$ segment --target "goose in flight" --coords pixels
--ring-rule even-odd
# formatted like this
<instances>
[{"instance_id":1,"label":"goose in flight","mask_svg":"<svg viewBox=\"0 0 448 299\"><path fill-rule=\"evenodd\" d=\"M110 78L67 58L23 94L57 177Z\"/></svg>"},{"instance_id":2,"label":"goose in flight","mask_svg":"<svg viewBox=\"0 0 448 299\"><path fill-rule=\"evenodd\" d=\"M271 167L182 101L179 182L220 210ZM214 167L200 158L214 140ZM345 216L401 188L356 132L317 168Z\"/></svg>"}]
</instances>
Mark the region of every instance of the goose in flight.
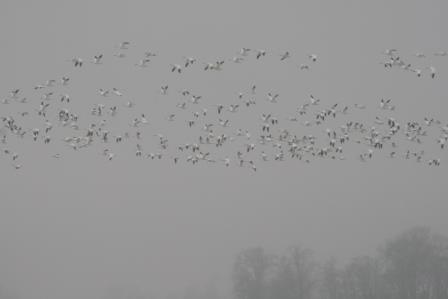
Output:
<instances>
[{"instance_id":1,"label":"goose in flight","mask_svg":"<svg viewBox=\"0 0 448 299\"><path fill-rule=\"evenodd\" d=\"M102 64L102 61L101 61L103 57L103 54L98 54L100 55L95 55L93 59L93 64Z\"/></svg>"},{"instance_id":2,"label":"goose in flight","mask_svg":"<svg viewBox=\"0 0 448 299\"><path fill-rule=\"evenodd\" d=\"M110 161L114 158L115 154L111 152L108 152L105 154L107 159Z\"/></svg>"},{"instance_id":3,"label":"goose in flight","mask_svg":"<svg viewBox=\"0 0 448 299\"><path fill-rule=\"evenodd\" d=\"M312 106L313 105L318 105L320 101L320 99L317 99L312 95L311 94L309 99Z\"/></svg>"},{"instance_id":4,"label":"goose in flight","mask_svg":"<svg viewBox=\"0 0 448 299\"><path fill-rule=\"evenodd\" d=\"M73 58L71 59L73 60L71 60L74 65L74 67L82 67L83 63L83 60L80 58L75 58L77 57Z\"/></svg>"},{"instance_id":5,"label":"goose in flight","mask_svg":"<svg viewBox=\"0 0 448 299\"><path fill-rule=\"evenodd\" d=\"M113 93L117 96L123 96L123 95L118 89L114 87L112 90Z\"/></svg>"},{"instance_id":6,"label":"goose in flight","mask_svg":"<svg viewBox=\"0 0 448 299\"><path fill-rule=\"evenodd\" d=\"M109 90L105 90L101 88L100 88L98 92L99 92L100 95L104 97L108 96L109 92Z\"/></svg>"},{"instance_id":7,"label":"goose in flight","mask_svg":"<svg viewBox=\"0 0 448 299\"><path fill-rule=\"evenodd\" d=\"M308 57L311 61L316 62L317 60L317 55L315 54L309 54Z\"/></svg>"},{"instance_id":8,"label":"goose in flight","mask_svg":"<svg viewBox=\"0 0 448 299\"><path fill-rule=\"evenodd\" d=\"M386 49L383 53L388 56L396 56L394 55L398 52L397 49Z\"/></svg>"},{"instance_id":9,"label":"goose in flight","mask_svg":"<svg viewBox=\"0 0 448 299\"><path fill-rule=\"evenodd\" d=\"M244 61L244 58L242 57L233 57L232 60L234 63L240 63Z\"/></svg>"},{"instance_id":10,"label":"goose in flight","mask_svg":"<svg viewBox=\"0 0 448 299\"><path fill-rule=\"evenodd\" d=\"M225 120L220 119L218 120L220 125L223 127L228 127L229 125L229 120L227 120L229 119Z\"/></svg>"},{"instance_id":11,"label":"goose in flight","mask_svg":"<svg viewBox=\"0 0 448 299\"><path fill-rule=\"evenodd\" d=\"M268 95L268 101L272 103L277 103L277 99L279 96L279 94L273 94L269 92Z\"/></svg>"},{"instance_id":12,"label":"goose in flight","mask_svg":"<svg viewBox=\"0 0 448 299\"><path fill-rule=\"evenodd\" d=\"M255 51L257 52L256 55L256 59L260 59L261 57L266 55L266 50L260 49Z\"/></svg>"},{"instance_id":13,"label":"goose in flight","mask_svg":"<svg viewBox=\"0 0 448 299\"><path fill-rule=\"evenodd\" d=\"M146 58L139 61L139 62L134 65L142 68L143 68L147 67L149 62L150 62L150 59Z\"/></svg>"},{"instance_id":14,"label":"goose in flight","mask_svg":"<svg viewBox=\"0 0 448 299\"><path fill-rule=\"evenodd\" d=\"M210 70L216 69L215 68L215 64L213 63L206 63L204 69L205 71Z\"/></svg>"},{"instance_id":15,"label":"goose in flight","mask_svg":"<svg viewBox=\"0 0 448 299\"><path fill-rule=\"evenodd\" d=\"M175 115L176 114L170 114L169 116L168 114L167 120L170 121L174 121Z\"/></svg>"},{"instance_id":16,"label":"goose in flight","mask_svg":"<svg viewBox=\"0 0 448 299\"><path fill-rule=\"evenodd\" d=\"M47 80L45 83L45 86L48 87L54 87L56 84L56 80L53 79L49 79L51 80Z\"/></svg>"},{"instance_id":17,"label":"goose in flight","mask_svg":"<svg viewBox=\"0 0 448 299\"><path fill-rule=\"evenodd\" d=\"M214 70L219 71L220 71L223 69L221 68L225 61L223 60L219 60L218 62L217 60L214 66Z\"/></svg>"},{"instance_id":18,"label":"goose in flight","mask_svg":"<svg viewBox=\"0 0 448 299\"><path fill-rule=\"evenodd\" d=\"M256 84L252 85L251 89L251 93L254 95L256 92L256 85L254 85Z\"/></svg>"},{"instance_id":19,"label":"goose in flight","mask_svg":"<svg viewBox=\"0 0 448 299\"><path fill-rule=\"evenodd\" d=\"M118 47L120 48L118 49L124 50L129 49L130 43L131 42L125 41L124 41L120 43Z\"/></svg>"},{"instance_id":20,"label":"goose in flight","mask_svg":"<svg viewBox=\"0 0 448 299\"><path fill-rule=\"evenodd\" d=\"M434 55L435 56L439 56L439 57L443 56L447 56L448 54L448 52L446 51L437 51L439 52L435 52Z\"/></svg>"},{"instance_id":21,"label":"goose in flight","mask_svg":"<svg viewBox=\"0 0 448 299\"><path fill-rule=\"evenodd\" d=\"M222 160L227 168L228 166L229 168L230 162L230 158L227 157Z\"/></svg>"},{"instance_id":22,"label":"goose in flight","mask_svg":"<svg viewBox=\"0 0 448 299\"><path fill-rule=\"evenodd\" d=\"M61 83L63 86L67 86L69 82L70 78L66 76L63 76L61 79Z\"/></svg>"},{"instance_id":23,"label":"goose in flight","mask_svg":"<svg viewBox=\"0 0 448 299\"><path fill-rule=\"evenodd\" d=\"M125 58L126 56L126 54L122 52L119 52L112 55L118 58Z\"/></svg>"},{"instance_id":24,"label":"goose in flight","mask_svg":"<svg viewBox=\"0 0 448 299\"><path fill-rule=\"evenodd\" d=\"M42 100L49 101L52 99L53 98L51 98L54 93L53 92L49 92L42 95Z\"/></svg>"},{"instance_id":25,"label":"goose in flight","mask_svg":"<svg viewBox=\"0 0 448 299\"><path fill-rule=\"evenodd\" d=\"M430 75L432 79L434 79L436 75L436 68L433 66L429 66L428 68L430 71Z\"/></svg>"},{"instance_id":26,"label":"goose in flight","mask_svg":"<svg viewBox=\"0 0 448 299\"><path fill-rule=\"evenodd\" d=\"M185 57L185 65L184 63L185 68L186 68L190 66L196 62L196 59L192 57Z\"/></svg>"},{"instance_id":27,"label":"goose in flight","mask_svg":"<svg viewBox=\"0 0 448 299\"><path fill-rule=\"evenodd\" d=\"M128 101L125 105L125 107L130 108L134 107L135 104L131 101Z\"/></svg>"},{"instance_id":28,"label":"goose in flight","mask_svg":"<svg viewBox=\"0 0 448 299\"><path fill-rule=\"evenodd\" d=\"M391 101L391 99L386 100L382 99L380 101L380 109L383 109L384 110L389 108L389 104Z\"/></svg>"},{"instance_id":29,"label":"goose in flight","mask_svg":"<svg viewBox=\"0 0 448 299\"><path fill-rule=\"evenodd\" d=\"M181 102L183 103L179 103L175 106L181 109L185 110L187 106L186 107L187 103L185 102Z\"/></svg>"},{"instance_id":30,"label":"goose in flight","mask_svg":"<svg viewBox=\"0 0 448 299\"><path fill-rule=\"evenodd\" d=\"M20 89L15 89L11 91L10 94L11 99L17 99L18 97L18 95L20 91Z\"/></svg>"},{"instance_id":31,"label":"goose in flight","mask_svg":"<svg viewBox=\"0 0 448 299\"><path fill-rule=\"evenodd\" d=\"M290 53L288 52L290 51L286 51L286 52L280 55L281 56L280 61L282 61L286 59L291 57Z\"/></svg>"},{"instance_id":32,"label":"goose in flight","mask_svg":"<svg viewBox=\"0 0 448 299\"><path fill-rule=\"evenodd\" d=\"M70 96L66 94L65 94L61 96L60 101L61 102L65 102L69 103L70 101Z\"/></svg>"},{"instance_id":33,"label":"goose in flight","mask_svg":"<svg viewBox=\"0 0 448 299\"><path fill-rule=\"evenodd\" d=\"M202 98L202 96L194 95L192 95L191 98L191 102L194 104L198 104L200 99Z\"/></svg>"},{"instance_id":34,"label":"goose in flight","mask_svg":"<svg viewBox=\"0 0 448 299\"><path fill-rule=\"evenodd\" d=\"M231 104L228 109L229 109L230 112L234 113L238 111L238 109L239 105L237 104Z\"/></svg>"},{"instance_id":35,"label":"goose in flight","mask_svg":"<svg viewBox=\"0 0 448 299\"><path fill-rule=\"evenodd\" d=\"M171 64L171 72L176 72L176 71L180 74L182 71L182 67L178 64Z\"/></svg>"},{"instance_id":36,"label":"goose in flight","mask_svg":"<svg viewBox=\"0 0 448 299\"><path fill-rule=\"evenodd\" d=\"M163 85L165 86L161 86L161 94L163 95L167 95L168 85Z\"/></svg>"},{"instance_id":37,"label":"goose in flight","mask_svg":"<svg viewBox=\"0 0 448 299\"><path fill-rule=\"evenodd\" d=\"M251 160L248 162L250 166L253 171L257 171L257 169L253 161Z\"/></svg>"},{"instance_id":38,"label":"goose in flight","mask_svg":"<svg viewBox=\"0 0 448 299\"><path fill-rule=\"evenodd\" d=\"M239 54L242 56L248 56L248 55L251 50L250 48L243 48L245 47L241 48Z\"/></svg>"},{"instance_id":39,"label":"goose in flight","mask_svg":"<svg viewBox=\"0 0 448 299\"><path fill-rule=\"evenodd\" d=\"M418 69L411 69L411 71L416 73L417 77L421 77L422 75L422 70Z\"/></svg>"},{"instance_id":40,"label":"goose in flight","mask_svg":"<svg viewBox=\"0 0 448 299\"><path fill-rule=\"evenodd\" d=\"M146 51L144 54L145 57L148 58L155 57L158 55L155 53L150 51Z\"/></svg>"}]
</instances>

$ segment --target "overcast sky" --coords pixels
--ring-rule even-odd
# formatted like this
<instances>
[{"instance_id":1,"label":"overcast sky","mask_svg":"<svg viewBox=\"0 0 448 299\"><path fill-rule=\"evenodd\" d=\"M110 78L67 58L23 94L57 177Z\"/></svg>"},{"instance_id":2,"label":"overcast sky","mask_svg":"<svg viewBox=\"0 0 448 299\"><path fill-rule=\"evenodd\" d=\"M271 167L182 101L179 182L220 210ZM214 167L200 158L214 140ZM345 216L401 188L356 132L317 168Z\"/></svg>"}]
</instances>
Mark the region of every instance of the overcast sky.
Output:
<instances>
[{"instance_id":1,"label":"overcast sky","mask_svg":"<svg viewBox=\"0 0 448 299\"><path fill-rule=\"evenodd\" d=\"M319 259L334 256L344 260L357 255L372 254L384 240L413 225L426 225L443 234L448 235L448 206L446 186L447 166L435 167L382 157L370 163L361 163L355 159L309 163L271 163L261 166L257 173L234 168L143 162L129 155L109 163L100 157L101 148L76 153L65 148L56 149L34 144L30 140L15 147L23 157L23 169L16 173L4 157L0 155L0 285L23 298L102 298L107 288L128 286L159 294L178 294L190 285L200 285L213 279L222 290L228 288L233 258L242 248L261 245L274 252L280 252L293 243L314 249ZM436 81L397 71L386 71L380 64L383 49L396 48L414 63L416 52L430 53L448 49L446 36L448 3L444 0L310 1L270 1L262 0L120 1L2 0L0 4L0 97L6 97L13 88L22 88L31 94L34 85L69 74L74 80L70 90L76 110L88 112L94 103L97 88L117 86L129 94L152 119L169 112L158 91L163 83L176 88L191 87L214 103L224 102L256 83L260 90L279 92L285 106L276 112L287 117L289 110L313 93L330 105L335 102L376 106L380 98L391 98L397 107L395 116L404 122L430 116L446 121L448 69L448 59L429 57L425 63L435 65L439 72ZM221 73L210 75L199 70L190 73L188 78L173 76L166 65L183 61L181 56L192 55L204 61L233 57L241 47L265 48L271 56L261 64L250 63L239 69L230 66ZM117 51L116 44L125 40L132 42L129 63L137 62L145 49L159 53L161 62L148 71L142 71L116 63L107 63L99 70L86 67L76 72L66 60L78 55L88 60L98 52L110 56ZM308 53L317 53L320 62L309 72L299 72L297 66L278 65L276 55L288 49L297 63L306 62ZM159 126L153 131L166 133L174 139L183 137L175 128ZM427 148L446 162L446 152L438 151L435 143ZM57 151L64 151L64 158L57 160L50 157ZM373 120L376 115L367 113L356 117ZM10 107L0 106L0 116L4 116Z\"/></svg>"}]
</instances>

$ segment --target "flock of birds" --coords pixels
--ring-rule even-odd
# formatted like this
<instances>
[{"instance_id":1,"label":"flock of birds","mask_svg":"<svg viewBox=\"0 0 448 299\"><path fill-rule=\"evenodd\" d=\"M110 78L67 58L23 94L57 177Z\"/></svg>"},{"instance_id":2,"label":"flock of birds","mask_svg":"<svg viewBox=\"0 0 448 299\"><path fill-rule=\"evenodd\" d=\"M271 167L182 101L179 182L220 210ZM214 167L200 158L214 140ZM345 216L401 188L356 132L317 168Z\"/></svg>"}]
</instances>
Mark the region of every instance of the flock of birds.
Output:
<instances>
[{"instance_id":1,"label":"flock of birds","mask_svg":"<svg viewBox=\"0 0 448 299\"><path fill-rule=\"evenodd\" d=\"M155 132L153 120L122 90L116 87L97 89L97 102L91 102L90 115L80 115L71 107L74 100L67 92L72 84L71 76L63 76L59 79L50 79L31 88L32 95L24 94L22 89L16 88L0 101L4 105L17 105L20 109L8 115L1 115L0 134L0 153L17 170L22 167L20 152L12 149L11 139L26 140L49 147L56 143L66 145L61 152L46 151L55 159L63 158L67 151L80 151L91 147L105 159L111 161L120 155L120 144L126 144L133 148L133 156L144 159L157 160L167 160L172 164L187 163L193 165L208 163L215 165L243 167L256 171L261 163L294 160L310 163L317 159L345 160L347 153L353 152L354 157L365 163L378 156L407 159L438 167L441 163L440 156L429 156L421 147L424 142L433 143L443 151L448 140L448 125L436 119L426 117L420 121L400 122L392 116L396 108L391 99L379 99L372 112L380 114L370 124L363 120L356 121L356 112L368 108L363 104L347 105L340 103L326 104L313 94L303 100L289 116L276 115L275 112L255 113L253 107L281 105L282 99L279 93L272 91L261 91L257 85L251 85L242 91L236 91L231 103L213 104L207 103L206 97L187 89L173 91L180 100L176 103L165 101L171 112L164 116L162 127L176 125L179 131L184 130L189 133L176 134L178 139L189 138L191 140L174 140L168 137L165 132ZM196 68L205 72L224 71L228 64L241 64L250 59L258 62L268 56L267 50L242 48L233 58L200 63L195 57L183 57L182 63L172 63L165 67L174 75L184 75L189 68ZM414 73L419 77L437 78L436 68L432 65L419 69L405 61L394 48L385 51L383 64L386 69L395 68ZM68 60L75 70L101 66L106 57L101 53L86 61L78 57ZM157 53L146 51L141 59L132 65L137 68L147 68L160 57ZM302 64L294 63L299 71L307 71L320 62L317 54L308 54ZM123 42L116 46L119 50L109 58L127 60L131 42ZM292 54L288 51L270 56L281 64L292 60ZM127 120L125 128L116 128L111 124L123 115L134 115ZM162 85L159 90L161 98L172 93L172 86ZM255 120L243 128L238 126L238 117L247 123L248 115ZM447 52L443 51L432 54L439 57L447 56ZM147 140L152 140L154 144L148 151ZM340 119L340 124L332 125L335 119ZM416 57L425 58L425 54L417 53ZM305 131L310 127L314 128L312 133ZM30 97L39 98L33 101Z\"/></svg>"}]
</instances>

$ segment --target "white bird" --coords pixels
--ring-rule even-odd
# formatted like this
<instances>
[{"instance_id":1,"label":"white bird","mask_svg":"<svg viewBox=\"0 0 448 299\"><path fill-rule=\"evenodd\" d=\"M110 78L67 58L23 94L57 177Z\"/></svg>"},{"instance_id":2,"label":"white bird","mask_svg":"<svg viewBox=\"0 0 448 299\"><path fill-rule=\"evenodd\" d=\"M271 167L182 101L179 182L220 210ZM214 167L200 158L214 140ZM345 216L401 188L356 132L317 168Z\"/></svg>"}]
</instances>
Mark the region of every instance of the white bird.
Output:
<instances>
[{"instance_id":1,"label":"white bird","mask_svg":"<svg viewBox=\"0 0 448 299\"><path fill-rule=\"evenodd\" d=\"M308 57L310 59L314 62L318 61L317 60L317 55L315 54L309 54Z\"/></svg>"},{"instance_id":2,"label":"white bird","mask_svg":"<svg viewBox=\"0 0 448 299\"><path fill-rule=\"evenodd\" d=\"M262 49L256 50L257 53L256 54L256 59L262 58L261 57L266 55L266 51Z\"/></svg>"},{"instance_id":3,"label":"white bird","mask_svg":"<svg viewBox=\"0 0 448 299\"><path fill-rule=\"evenodd\" d=\"M108 96L109 92L109 90L105 90L101 88L102 89L98 89L100 90L98 91L100 95L105 97Z\"/></svg>"},{"instance_id":4,"label":"white bird","mask_svg":"<svg viewBox=\"0 0 448 299\"><path fill-rule=\"evenodd\" d=\"M48 80L47 80L45 84L46 87L51 87L55 86L56 82L56 80L52 79Z\"/></svg>"},{"instance_id":5,"label":"white bird","mask_svg":"<svg viewBox=\"0 0 448 299\"><path fill-rule=\"evenodd\" d=\"M218 62L217 60L214 66L214 70L219 71L220 71L223 69L221 68L225 61L223 60L219 60Z\"/></svg>"},{"instance_id":6,"label":"white bird","mask_svg":"<svg viewBox=\"0 0 448 299\"><path fill-rule=\"evenodd\" d=\"M251 93L254 94L256 93L256 85L253 85L251 88Z\"/></svg>"},{"instance_id":7,"label":"white bird","mask_svg":"<svg viewBox=\"0 0 448 299\"><path fill-rule=\"evenodd\" d=\"M175 106L181 109L186 109L186 102L181 102L183 103L179 103Z\"/></svg>"},{"instance_id":8,"label":"white bird","mask_svg":"<svg viewBox=\"0 0 448 299\"><path fill-rule=\"evenodd\" d=\"M61 78L61 83L63 86L67 86L70 79L70 78L65 76Z\"/></svg>"},{"instance_id":9,"label":"white bird","mask_svg":"<svg viewBox=\"0 0 448 299\"><path fill-rule=\"evenodd\" d=\"M238 104L231 104L229 107L229 111L234 113L235 111L236 113L239 106Z\"/></svg>"},{"instance_id":10,"label":"white bird","mask_svg":"<svg viewBox=\"0 0 448 299\"><path fill-rule=\"evenodd\" d=\"M396 49L386 49L383 53L386 55L390 56L394 56L397 51Z\"/></svg>"},{"instance_id":11,"label":"white bird","mask_svg":"<svg viewBox=\"0 0 448 299\"><path fill-rule=\"evenodd\" d=\"M83 60L80 58L75 58L77 57L73 58L71 59L73 60L71 60L74 65L74 67L82 67L83 63Z\"/></svg>"},{"instance_id":12,"label":"white bird","mask_svg":"<svg viewBox=\"0 0 448 299\"><path fill-rule=\"evenodd\" d=\"M52 94L53 96L53 92L49 92L42 95L42 100L48 101L51 100Z\"/></svg>"},{"instance_id":13,"label":"white bird","mask_svg":"<svg viewBox=\"0 0 448 299\"><path fill-rule=\"evenodd\" d=\"M417 76L417 77L421 77L422 73L423 72L419 69L412 69L411 71L415 72Z\"/></svg>"},{"instance_id":14,"label":"white bird","mask_svg":"<svg viewBox=\"0 0 448 299\"><path fill-rule=\"evenodd\" d=\"M10 92L10 97L13 99L17 99L18 97L18 95L20 91L20 89L15 89Z\"/></svg>"},{"instance_id":15,"label":"white bird","mask_svg":"<svg viewBox=\"0 0 448 299\"><path fill-rule=\"evenodd\" d=\"M176 71L180 74L182 71L182 67L178 64L171 64L171 72L176 72Z\"/></svg>"},{"instance_id":16,"label":"white bird","mask_svg":"<svg viewBox=\"0 0 448 299\"><path fill-rule=\"evenodd\" d=\"M228 127L229 125L229 121L228 119L226 120L219 119L219 124L223 127Z\"/></svg>"},{"instance_id":17,"label":"white bird","mask_svg":"<svg viewBox=\"0 0 448 299\"><path fill-rule=\"evenodd\" d=\"M288 58L290 58L290 54L289 51L286 51L286 52L280 55L281 56L280 61L282 61Z\"/></svg>"},{"instance_id":18,"label":"white bird","mask_svg":"<svg viewBox=\"0 0 448 299\"><path fill-rule=\"evenodd\" d=\"M205 71L210 70L214 70L215 68L215 64L213 63L206 63L204 69Z\"/></svg>"},{"instance_id":19,"label":"white bird","mask_svg":"<svg viewBox=\"0 0 448 299\"><path fill-rule=\"evenodd\" d=\"M142 68L144 68L148 66L147 64L150 62L150 59L146 58L141 60L136 64L134 65Z\"/></svg>"},{"instance_id":20,"label":"white bird","mask_svg":"<svg viewBox=\"0 0 448 299\"><path fill-rule=\"evenodd\" d=\"M145 57L149 58L152 57L156 57L157 55L157 54L151 51L147 51L144 53Z\"/></svg>"},{"instance_id":21,"label":"white bird","mask_svg":"<svg viewBox=\"0 0 448 299\"><path fill-rule=\"evenodd\" d=\"M119 58L125 58L126 56L126 54L122 52L119 52L114 54L112 55Z\"/></svg>"},{"instance_id":22,"label":"white bird","mask_svg":"<svg viewBox=\"0 0 448 299\"><path fill-rule=\"evenodd\" d=\"M318 105L320 101L320 99L317 99L312 95L311 94L309 99L312 106L313 105Z\"/></svg>"},{"instance_id":23,"label":"white bird","mask_svg":"<svg viewBox=\"0 0 448 299\"><path fill-rule=\"evenodd\" d=\"M114 158L115 154L111 152L108 152L110 153L106 153L108 154L106 155L108 160L110 161Z\"/></svg>"},{"instance_id":24,"label":"white bird","mask_svg":"<svg viewBox=\"0 0 448 299\"><path fill-rule=\"evenodd\" d=\"M272 103L277 103L277 99L279 96L279 94L276 94L268 93L267 98L268 96L268 101Z\"/></svg>"},{"instance_id":25,"label":"white bird","mask_svg":"<svg viewBox=\"0 0 448 299\"><path fill-rule=\"evenodd\" d=\"M247 56L248 54L251 50L252 49L247 48L243 48L245 47L241 48L239 54L242 56Z\"/></svg>"},{"instance_id":26,"label":"white bird","mask_svg":"<svg viewBox=\"0 0 448 299\"><path fill-rule=\"evenodd\" d=\"M124 50L129 48L130 44L130 42L126 41L124 41L119 44L119 49L120 49Z\"/></svg>"},{"instance_id":27,"label":"white bird","mask_svg":"<svg viewBox=\"0 0 448 299\"><path fill-rule=\"evenodd\" d=\"M196 61L196 59L192 57L185 57L185 65L184 63L185 68L186 68L195 63Z\"/></svg>"},{"instance_id":28,"label":"white bird","mask_svg":"<svg viewBox=\"0 0 448 299\"><path fill-rule=\"evenodd\" d=\"M140 122L143 124L148 124L148 121L146 117L145 118L145 114L143 114L142 113Z\"/></svg>"},{"instance_id":29,"label":"white bird","mask_svg":"<svg viewBox=\"0 0 448 299\"><path fill-rule=\"evenodd\" d=\"M244 58L240 57L233 57L232 60L234 63L240 63L244 61Z\"/></svg>"},{"instance_id":30,"label":"white bird","mask_svg":"<svg viewBox=\"0 0 448 299\"><path fill-rule=\"evenodd\" d=\"M446 51L439 51L435 53L434 52L434 56L447 56L448 54L448 52Z\"/></svg>"},{"instance_id":31,"label":"white bird","mask_svg":"<svg viewBox=\"0 0 448 299\"><path fill-rule=\"evenodd\" d=\"M227 157L223 159L224 162L226 167L228 167L230 164L230 158Z\"/></svg>"},{"instance_id":32,"label":"white bird","mask_svg":"<svg viewBox=\"0 0 448 299\"><path fill-rule=\"evenodd\" d=\"M123 95L118 89L114 87L112 90L113 93L118 96L123 96Z\"/></svg>"},{"instance_id":33,"label":"white bird","mask_svg":"<svg viewBox=\"0 0 448 299\"><path fill-rule=\"evenodd\" d=\"M262 152L261 154L262 158L263 161L268 161L268 157L266 153L263 151Z\"/></svg>"},{"instance_id":34,"label":"white bird","mask_svg":"<svg viewBox=\"0 0 448 299\"><path fill-rule=\"evenodd\" d=\"M434 79L436 75L436 68L433 66L429 66L428 69L429 69L431 74L431 78Z\"/></svg>"},{"instance_id":35,"label":"white bird","mask_svg":"<svg viewBox=\"0 0 448 299\"><path fill-rule=\"evenodd\" d=\"M95 55L93 58L93 64L102 64L102 61L101 61L103 57L103 54L98 54L100 55Z\"/></svg>"},{"instance_id":36,"label":"white bird","mask_svg":"<svg viewBox=\"0 0 448 299\"><path fill-rule=\"evenodd\" d=\"M202 98L202 96L194 95L192 95L191 98L191 102L194 104L198 104L200 99Z\"/></svg>"}]
</instances>

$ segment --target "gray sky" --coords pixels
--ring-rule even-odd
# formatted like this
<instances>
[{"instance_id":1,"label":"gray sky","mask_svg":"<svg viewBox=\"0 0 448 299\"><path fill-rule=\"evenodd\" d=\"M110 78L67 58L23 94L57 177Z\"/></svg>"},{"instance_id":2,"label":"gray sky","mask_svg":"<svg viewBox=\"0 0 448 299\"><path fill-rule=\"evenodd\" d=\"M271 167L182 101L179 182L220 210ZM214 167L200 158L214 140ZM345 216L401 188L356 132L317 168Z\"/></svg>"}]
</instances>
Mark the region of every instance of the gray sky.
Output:
<instances>
[{"instance_id":1,"label":"gray sky","mask_svg":"<svg viewBox=\"0 0 448 299\"><path fill-rule=\"evenodd\" d=\"M317 161L310 164L285 162L264 164L256 174L236 168L182 165L175 166L167 162L143 162L124 154L111 163L99 158L100 148L75 153L55 145L51 150L64 152L64 159L52 159L47 147L25 141L16 147L23 157L23 169L15 173L4 158L0 157L1 194L0 199L0 284L23 298L101 298L107 286L126 285L151 291L155 294L178 293L191 284L199 285L214 278L224 290L228 285L233 256L242 248L259 244L277 253L296 242L315 250L318 257L336 256L343 260L361 254L372 254L384 240L411 226L428 225L437 232L448 234L446 178L446 164L438 168L381 157L366 165L352 158L345 161ZM427 61L440 71L437 80L423 79L398 71L386 71L380 64L383 49L396 48L414 63L414 52L430 53L448 49L446 37L448 3L444 1L385 0L373 1L204 1L65 1L47 0L37 1L3 0L0 6L0 35L2 39L0 62L0 92L4 97L14 88L24 88L36 104L40 100L31 96L32 86L68 74L74 82L69 92L74 99L73 108L85 113L99 100L95 95L97 88L119 86L154 120L168 114L169 109L158 91L162 83L176 88L190 87L206 97L209 104L233 101L237 93L256 83L263 92L276 91L281 94L282 106L276 112L285 116L312 93L328 104L335 103L377 105L379 98L392 98L397 108L395 116L403 122L430 116L446 121L448 59L429 57ZM183 55L193 55L204 61L233 57L241 47L264 48L272 55L261 63L248 62L243 68L232 66L217 74L205 73L198 69L185 76L173 76L166 65L181 61ZM147 70L138 70L110 58L122 40L132 41L128 65L138 61L145 50L158 52L161 60ZM290 50L296 63L305 62L309 53L319 54L319 62L309 73L300 72L293 65L279 64L272 56ZM107 57L102 69L84 68L76 72L66 60L78 55L86 59L103 52ZM162 131L174 139L184 137L174 126L150 128L153 133ZM446 152L439 152L435 145L428 148L446 161ZM376 115L365 112L356 117L373 120ZM13 108L2 105L0 115ZM174 96L170 100L174 105L177 100ZM271 108L261 107L260 113Z\"/></svg>"}]
</instances>

